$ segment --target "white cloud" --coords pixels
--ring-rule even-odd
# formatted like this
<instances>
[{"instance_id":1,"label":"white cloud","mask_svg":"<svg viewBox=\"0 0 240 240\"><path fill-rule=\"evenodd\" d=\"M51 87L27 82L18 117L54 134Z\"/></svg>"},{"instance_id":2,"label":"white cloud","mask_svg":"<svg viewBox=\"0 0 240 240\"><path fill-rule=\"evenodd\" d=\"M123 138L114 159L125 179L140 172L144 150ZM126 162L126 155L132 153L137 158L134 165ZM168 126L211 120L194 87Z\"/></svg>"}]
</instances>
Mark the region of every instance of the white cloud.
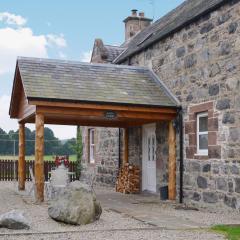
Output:
<instances>
[{"instance_id":1,"label":"white cloud","mask_svg":"<svg viewBox=\"0 0 240 240\"><path fill-rule=\"evenodd\" d=\"M54 45L61 48L64 47L68 46L67 45L66 41L63 34L58 35L52 34L48 34L46 37L49 45Z\"/></svg>"},{"instance_id":2,"label":"white cloud","mask_svg":"<svg viewBox=\"0 0 240 240\"><path fill-rule=\"evenodd\" d=\"M10 100L10 96L4 95L0 97L0 127L4 130L8 132L10 130L16 130L17 128L17 120L15 119L9 119L9 113L8 115Z\"/></svg>"},{"instance_id":3,"label":"white cloud","mask_svg":"<svg viewBox=\"0 0 240 240\"><path fill-rule=\"evenodd\" d=\"M9 73L14 71L17 56L36 57L48 58L48 47L56 47L61 48L66 46L66 41L63 35L51 35L53 34L45 35L35 35L31 29L27 27L14 29L15 28L6 27L4 28L0 28L0 75L5 73ZM63 57L62 53L60 57Z\"/></svg>"},{"instance_id":4,"label":"white cloud","mask_svg":"<svg viewBox=\"0 0 240 240\"><path fill-rule=\"evenodd\" d=\"M27 20L21 16L20 15L16 15L8 12L0 12L0 21L9 25L13 25L22 26L26 24Z\"/></svg>"},{"instance_id":5,"label":"white cloud","mask_svg":"<svg viewBox=\"0 0 240 240\"><path fill-rule=\"evenodd\" d=\"M14 72L15 64L17 56L41 57L48 57L47 48L47 41L45 35L34 35L30 28L21 28L17 29L9 28L1 28L0 31L0 75L5 73Z\"/></svg>"},{"instance_id":6,"label":"white cloud","mask_svg":"<svg viewBox=\"0 0 240 240\"><path fill-rule=\"evenodd\" d=\"M80 61L85 62L90 62L92 53L91 49L90 51L84 52L81 54Z\"/></svg>"},{"instance_id":7,"label":"white cloud","mask_svg":"<svg viewBox=\"0 0 240 240\"><path fill-rule=\"evenodd\" d=\"M58 35L54 34L40 35L35 35L31 28L24 26L26 23L26 19L20 16L15 15L10 13L0 13L0 21L1 21L7 24L14 24L14 27L6 27L0 28L0 82L2 82L1 74L9 73L13 73L15 69L16 60L17 56L37 57L48 58L48 51L50 47L59 49L60 48L66 47L67 43L62 34ZM0 97L0 127L7 131L12 130L16 130L18 127L17 120L13 120L9 119L9 114L8 114L10 102L10 96L5 95ZM71 138L75 136L76 127L61 126L57 126L51 125L50 128L54 130L54 132L57 137L62 139ZM65 57L64 53L59 50L59 57ZM29 129L33 129L36 127L33 125L28 125Z\"/></svg>"}]
</instances>

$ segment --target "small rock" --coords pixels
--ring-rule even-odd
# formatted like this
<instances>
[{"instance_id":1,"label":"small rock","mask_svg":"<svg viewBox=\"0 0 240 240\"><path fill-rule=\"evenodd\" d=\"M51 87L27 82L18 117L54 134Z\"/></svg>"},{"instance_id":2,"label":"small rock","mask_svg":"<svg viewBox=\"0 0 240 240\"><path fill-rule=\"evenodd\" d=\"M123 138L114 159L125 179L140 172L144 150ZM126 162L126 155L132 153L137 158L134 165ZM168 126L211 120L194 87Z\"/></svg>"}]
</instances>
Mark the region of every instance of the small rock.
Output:
<instances>
[{"instance_id":1,"label":"small rock","mask_svg":"<svg viewBox=\"0 0 240 240\"><path fill-rule=\"evenodd\" d=\"M203 172L210 172L211 170L211 165L209 164L205 164L203 167Z\"/></svg>"},{"instance_id":2,"label":"small rock","mask_svg":"<svg viewBox=\"0 0 240 240\"><path fill-rule=\"evenodd\" d=\"M228 112L226 112L226 114L225 112L223 116L222 123L225 124L230 123L231 124L235 123L235 119L234 114L232 114Z\"/></svg>"},{"instance_id":3,"label":"small rock","mask_svg":"<svg viewBox=\"0 0 240 240\"><path fill-rule=\"evenodd\" d=\"M218 178L217 181L217 189L225 191L227 191L228 185L225 179L223 178Z\"/></svg>"},{"instance_id":4,"label":"small rock","mask_svg":"<svg viewBox=\"0 0 240 240\"><path fill-rule=\"evenodd\" d=\"M230 13L226 13L222 15L218 18L218 25L220 25L224 23L230 19L231 17Z\"/></svg>"},{"instance_id":5,"label":"small rock","mask_svg":"<svg viewBox=\"0 0 240 240\"><path fill-rule=\"evenodd\" d=\"M224 199L224 203L228 206L235 209L237 204L237 201L235 197L232 197L225 195Z\"/></svg>"},{"instance_id":6,"label":"small rock","mask_svg":"<svg viewBox=\"0 0 240 240\"><path fill-rule=\"evenodd\" d=\"M198 176L197 181L198 187L204 189L208 188L207 187L207 179L201 176Z\"/></svg>"},{"instance_id":7,"label":"small rock","mask_svg":"<svg viewBox=\"0 0 240 240\"><path fill-rule=\"evenodd\" d=\"M4 227L10 229L29 229L30 227L28 222L21 211L13 210L4 214L0 215L0 227Z\"/></svg>"},{"instance_id":8,"label":"small rock","mask_svg":"<svg viewBox=\"0 0 240 240\"><path fill-rule=\"evenodd\" d=\"M235 33L236 30L238 26L237 22L235 22L231 23L228 27L228 31L230 35L231 34Z\"/></svg>"},{"instance_id":9,"label":"small rock","mask_svg":"<svg viewBox=\"0 0 240 240\"><path fill-rule=\"evenodd\" d=\"M214 85L210 85L209 88L209 94L210 96L214 96L218 94L219 94L219 85L217 84L212 84Z\"/></svg>"},{"instance_id":10,"label":"small rock","mask_svg":"<svg viewBox=\"0 0 240 240\"><path fill-rule=\"evenodd\" d=\"M236 165L232 165L230 169L231 169L231 173L237 175L239 174L239 170L237 166Z\"/></svg>"},{"instance_id":11,"label":"small rock","mask_svg":"<svg viewBox=\"0 0 240 240\"><path fill-rule=\"evenodd\" d=\"M225 42L221 44L220 51L220 55L226 55L230 54L231 50L231 47L229 43L227 42Z\"/></svg>"},{"instance_id":12,"label":"small rock","mask_svg":"<svg viewBox=\"0 0 240 240\"><path fill-rule=\"evenodd\" d=\"M185 51L185 47L181 47L177 49L176 52L177 57L179 57L179 58L185 55L186 49Z\"/></svg>"},{"instance_id":13,"label":"small rock","mask_svg":"<svg viewBox=\"0 0 240 240\"><path fill-rule=\"evenodd\" d=\"M193 99L193 95L191 93L187 96L186 101L192 101Z\"/></svg>"},{"instance_id":14,"label":"small rock","mask_svg":"<svg viewBox=\"0 0 240 240\"><path fill-rule=\"evenodd\" d=\"M203 201L209 203L216 203L218 200L217 194L214 192L203 192Z\"/></svg>"},{"instance_id":15,"label":"small rock","mask_svg":"<svg viewBox=\"0 0 240 240\"><path fill-rule=\"evenodd\" d=\"M192 200L196 201L200 201L201 200L201 196L198 192L194 192L193 197L192 195Z\"/></svg>"},{"instance_id":16,"label":"small rock","mask_svg":"<svg viewBox=\"0 0 240 240\"><path fill-rule=\"evenodd\" d=\"M184 62L185 69L186 68L190 68L194 66L197 62L197 58L196 54L192 54L190 55L185 57Z\"/></svg>"},{"instance_id":17,"label":"small rock","mask_svg":"<svg viewBox=\"0 0 240 240\"><path fill-rule=\"evenodd\" d=\"M190 166L190 170L194 172L200 172L200 164L197 162L191 162Z\"/></svg>"},{"instance_id":18,"label":"small rock","mask_svg":"<svg viewBox=\"0 0 240 240\"><path fill-rule=\"evenodd\" d=\"M212 64L209 69L209 77L214 77L221 72L219 65L216 63L214 64Z\"/></svg>"},{"instance_id":19,"label":"small rock","mask_svg":"<svg viewBox=\"0 0 240 240\"><path fill-rule=\"evenodd\" d=\"M240 193L240 178L235 178L235 192Z\"/></svg>"},{"instance_id":20,"label":"small rock","mask_svg":"<svg viewBox=\"0 0 240 240\"><path fill-rule=\"evenodd\" d=\"M208 23L204 24L200 31L201 34L207 33L213 29L214 27L213 23L209 22L211 23Z\"/></svg>"},{"instance_id":21,"label":"small rock","mask_svg":"<svg viewBox=\"0 0 240 240\"><path fill-rule=\"evenodd\" d=\"M216 107L219 111L220 110L229 109L230 107L230 99L222 99L218 100Z\"/></svg>"}]
</instances>

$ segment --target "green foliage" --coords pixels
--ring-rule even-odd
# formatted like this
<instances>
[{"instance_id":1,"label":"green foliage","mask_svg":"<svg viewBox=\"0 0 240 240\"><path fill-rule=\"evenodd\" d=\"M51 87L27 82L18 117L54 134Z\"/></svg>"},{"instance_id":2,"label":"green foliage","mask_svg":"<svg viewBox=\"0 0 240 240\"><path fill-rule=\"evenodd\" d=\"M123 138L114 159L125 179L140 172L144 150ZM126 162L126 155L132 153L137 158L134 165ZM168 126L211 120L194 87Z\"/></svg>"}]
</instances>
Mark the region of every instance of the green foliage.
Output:
<instances>
[{"instance_id":1,"label":"green foliage","mask_svg":"<svg viewBox=\"0 0 240 240\"><path fill-rule=\"evenodd\" d=\"M212 230L216 232L221 233L225 235L226 235L229 240L240 240L240 225L217 225L213 227L212 226Z\"/></svg>"},{"instance_id":2,"label":"green foliage","mask_svg":"<svg viewBox=\"0 0 240 240\"><path fill-rule=\"evenodd\" d=\"M83 151L82 136L81 127L79 126L77 126L77 130L76 145L77 162L77 175L79 179L81 175L82 165L82 155Z\"/></svg>"},{"instance_id":3,"label":"green foliage","mask_svg":"<svg viewBox=\"0 0 240 240\"><path fill-rule=\"evenodd\" d=\"M74 138L68 140L62 141L55 137L54 133L51 129L47 128L44 128L44 149L45 155L72 155L76 154L76 139ZM2 129L0 127L0 155L15 155L13 154L18 155L18 131L14 131L12 130L7 133ZM26 138L25 147L25 154L28 156L34 155L35 149L35 131L31 131L29 128L25 128L25 140Z\"/></svg>"}]
</instances>

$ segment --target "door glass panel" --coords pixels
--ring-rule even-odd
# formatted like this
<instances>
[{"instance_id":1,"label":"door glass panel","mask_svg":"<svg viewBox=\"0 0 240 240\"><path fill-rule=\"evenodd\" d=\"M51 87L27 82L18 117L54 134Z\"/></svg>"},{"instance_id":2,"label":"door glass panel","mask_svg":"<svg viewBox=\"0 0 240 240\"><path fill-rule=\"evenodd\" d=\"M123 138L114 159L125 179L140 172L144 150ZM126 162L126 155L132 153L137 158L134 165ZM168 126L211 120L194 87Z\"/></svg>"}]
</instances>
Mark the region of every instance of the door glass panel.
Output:
<instances>
[{"instance_id":1,"label":"door glass panel","mask_svg":"<svg viewBox=\"0 0 240 240\"><path fill-rule=\"evenodd\" d=\"M152 138L152 161L155 161L155 139L153 135Z\"/></svg>"}]
</instances>

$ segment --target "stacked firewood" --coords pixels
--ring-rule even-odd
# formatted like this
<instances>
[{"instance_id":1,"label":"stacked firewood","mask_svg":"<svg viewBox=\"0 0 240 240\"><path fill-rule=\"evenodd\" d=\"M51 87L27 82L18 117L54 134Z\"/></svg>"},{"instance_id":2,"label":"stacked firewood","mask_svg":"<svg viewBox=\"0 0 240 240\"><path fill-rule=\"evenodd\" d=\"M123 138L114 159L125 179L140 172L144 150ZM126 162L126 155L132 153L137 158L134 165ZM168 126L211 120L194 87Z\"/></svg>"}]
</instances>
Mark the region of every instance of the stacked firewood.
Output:
<instances>
[{"instance_id":1,"label":"stacked firewood","mask_svg":"<svg viewBox=\"0 0 240 240\"><path fill-rule=\"evenodd\" d=\"M128 163L125 164L120 168L119 173L116 184L116 190L117 192L126 193L139 193L140 189L140 171L139 167Z\"/></svg>"}]
</instances>

